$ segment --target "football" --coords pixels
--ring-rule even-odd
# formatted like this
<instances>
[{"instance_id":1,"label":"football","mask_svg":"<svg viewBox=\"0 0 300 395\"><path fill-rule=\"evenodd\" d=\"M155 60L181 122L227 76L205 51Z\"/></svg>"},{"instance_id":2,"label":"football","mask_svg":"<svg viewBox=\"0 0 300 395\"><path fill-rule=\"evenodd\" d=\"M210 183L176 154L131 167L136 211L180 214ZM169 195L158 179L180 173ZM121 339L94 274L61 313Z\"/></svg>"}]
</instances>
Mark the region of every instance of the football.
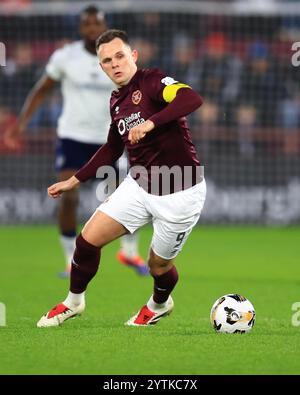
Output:
<instances>
[{"instance_id":1,"label":"football","mask_svg":"<svg viewBox=\"0 0 300 395\"><path fill-rule=\"evenodd\" d=\"M228 294L221 297L213 304L210 315L210 318L212 325L216 332L229 333L245 333L250 331L253 326L255 322L255 311L253 306L249 300L243 296L238 294Z\"/></svg>"}]
</instances>

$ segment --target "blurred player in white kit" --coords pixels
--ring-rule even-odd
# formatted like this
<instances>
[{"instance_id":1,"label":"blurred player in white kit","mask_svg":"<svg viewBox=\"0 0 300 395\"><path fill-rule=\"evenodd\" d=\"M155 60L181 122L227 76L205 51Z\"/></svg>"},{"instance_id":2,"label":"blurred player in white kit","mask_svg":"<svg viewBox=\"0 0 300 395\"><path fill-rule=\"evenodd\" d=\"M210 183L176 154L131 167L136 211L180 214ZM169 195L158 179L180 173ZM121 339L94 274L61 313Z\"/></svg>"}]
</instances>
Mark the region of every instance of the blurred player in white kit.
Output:
<instances>
[{"instance_id":1,"label":"blurred player in white kit","mask_svg":"<svg viewBox=\"0 0 300 395\"><path fill-rule=\"evenodd\" d=\"M58 123L57 134L56 161L57 181L63 181L69 178L91 158L106 141L110 123L109 102L110 96L114 86L111 80L100 69L95 47L96 38L107 29L104 15L97 7L89 6L80 13L80 32L82 39L67 45L55 51L50 58L44 74L29 93L26 99L17 123L5 133L6 144L12 148L16 146L18 138L26 128L34 113L44 101L56 83L60 81L63 100L63 108ZM61 244L64 252L66 263L65 270L60 273L60 277L69 277L72 257L74 252L77 232L77 210L79 197L78 190L75 189L64 194L58 205L58 220ZM121 240L121 248L117 255L118 261L132 268L140 275L148 275L148 269L138 252L138 242L136 234L127 234Z\"/></svg>"}]
</instances>

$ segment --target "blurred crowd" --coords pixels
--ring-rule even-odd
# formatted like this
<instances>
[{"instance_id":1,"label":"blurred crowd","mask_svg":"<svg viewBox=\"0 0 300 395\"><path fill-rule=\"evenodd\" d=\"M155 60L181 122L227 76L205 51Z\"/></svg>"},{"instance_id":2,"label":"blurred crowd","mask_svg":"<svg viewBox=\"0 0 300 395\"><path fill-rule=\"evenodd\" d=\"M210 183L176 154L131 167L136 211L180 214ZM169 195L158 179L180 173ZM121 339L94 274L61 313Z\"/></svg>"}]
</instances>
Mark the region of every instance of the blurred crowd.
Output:
<instances>
[{"instance_id":1,"label":"blurred crowd","mask_svg":"<svg viewBox=\"0 0 300 395\"><path fill-rule=\"evenodd\" d=\"M208 150L210 137L218 141L227 139L229 135L234 135L237 148L240 154L247 157L254 157L258 146L269 147L271 144L260 144L270 133L273 138L282 140L281 150L285 155L299 154L300 98L299 83L300 69L291 65L291 33L297 19L272 18L262 26L262 20L258 18L236 18L233 29L230 20L215 18L209 21L204 17L191 19L189 15L148 13L118 18L109 17L111 26L127 29L131 37L132 46L139 50L139 67L159 67L176 79L190 85L203 96L205 103L190 119L196 134L204 133ZM6 66L0 68L0 133L14 120L21 108L25 97L43 72L45 64L53 50L76 38L77 19L67 16L61 20L64 28L59 30L60 34L55 33L51 27L45 28L45 17L40 23L44 25L44 31L37 20L34 24L27 24L25 36L14 35L13 29L8 38L8 55ZM61 99L58 89L31 120L30 129L33 133L42 127L55 128L61 109ZM8 26L12 28L17 23L14 18ZM300 23L296 24L299 33Z\"/></svg>"}]
</instances>

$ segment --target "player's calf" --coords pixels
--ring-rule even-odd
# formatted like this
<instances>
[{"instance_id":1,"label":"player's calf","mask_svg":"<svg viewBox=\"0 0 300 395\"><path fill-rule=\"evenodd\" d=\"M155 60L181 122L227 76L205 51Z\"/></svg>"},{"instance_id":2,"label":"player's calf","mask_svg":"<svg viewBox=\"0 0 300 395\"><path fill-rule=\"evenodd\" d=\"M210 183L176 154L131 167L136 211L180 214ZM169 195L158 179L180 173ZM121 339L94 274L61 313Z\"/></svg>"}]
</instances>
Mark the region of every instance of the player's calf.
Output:
<instances>
[{"instance_id":1,"label":"player's calf","mask_svg":"<svg viewBox=\"0 0 300 395\"><path fill-rule=\"evenodd\" d=\"M83 293L86 289L88 284L97 272L99 266L100 260L101 252L100 248L95 246L91 244L82 237L80 233L76 240L76 247L72 261L71 277L70 284L70 291L75 294Z\"/></svg>"},{"instance_id":2,"label":"player's calf","mask_svg":"<svg viewBox=\"0 0 300 395\"><path fill-rule=\"evenodd\" d=\"M85 306L84 297L84 293L90 280L94 277L98 269L100 261L100 250L98 247L94 246L84 239L80 233L76 240L76 247L72 263L70 286L70 291L68 297L64 302L57 305L47 313L38 321L37 326L42 327L58 326L68 319L76 316L83 312Z\"/></svg>"},{"instance_id":3,"label":"player's calf","mask_svg":"<svg viewBox=\"0 0 300 395\"><path fill-rule=\"evenodd\" d=\"M176 285L178 281L178 273L173 263L173 259L166 259L158 256L151 248L148 263L150 268L150 272L154 280L154 287L153 298L155 302L159 304L166 302L169 296Z\"/></svg>"}]
</instances>

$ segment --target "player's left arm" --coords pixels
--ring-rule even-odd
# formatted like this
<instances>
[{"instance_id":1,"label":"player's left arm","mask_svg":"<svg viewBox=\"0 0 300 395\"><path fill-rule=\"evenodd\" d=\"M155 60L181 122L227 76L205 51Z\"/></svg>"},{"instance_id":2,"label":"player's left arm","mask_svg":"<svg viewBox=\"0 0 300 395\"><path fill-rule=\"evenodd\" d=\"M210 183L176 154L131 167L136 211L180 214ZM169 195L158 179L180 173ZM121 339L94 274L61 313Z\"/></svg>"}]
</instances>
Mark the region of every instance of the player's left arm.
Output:
<instances>
[{"instance_id":1,"label":"player's left arm","mask_svg":"<svg viewBox=\"0 0 300 395\"><path fill-rule=\"evenodd\" d=\"M102 166L111 165L121 156L124 150L124 144L117 130L116 131L116 126L112 123L110 127L106 144L102 145L90 160L84 165L71 177L67 180L56 183L52 185L48 188L48 195L53 198L57 198L63 193L78 187L80 183L84 182L92 178L96 177L98 169L102 167Z\"/></svg>"},{"instance_id":2,"label":"player's left arm","mask_svg":"<svg viewBox=\"0 0 300 395\"><path fill-rule=\"evenodd\" d=\"M155 128L187 115L196 110L203 102L203 98L188 85L176 81L169 77L161 78L161 74L150 76L147 86L147 90L150 96L155 100L167 103L165 108L153 115L145 122L131 129L129 133L129 139L132 143L136 143L141 139L149 132Z\"/></svg>"}]
</instances>

